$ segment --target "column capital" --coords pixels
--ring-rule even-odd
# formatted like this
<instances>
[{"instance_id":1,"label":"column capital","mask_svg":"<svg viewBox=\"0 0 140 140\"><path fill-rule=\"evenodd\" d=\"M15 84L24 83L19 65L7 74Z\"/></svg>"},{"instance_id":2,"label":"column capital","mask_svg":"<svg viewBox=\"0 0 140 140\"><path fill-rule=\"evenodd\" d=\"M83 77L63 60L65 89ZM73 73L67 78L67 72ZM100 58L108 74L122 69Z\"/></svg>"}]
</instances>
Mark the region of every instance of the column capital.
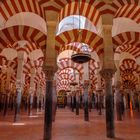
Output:
<instances>
[{"instance_id":1,"label":"column capital","mask_svg":"<svg viewBox=\"0 0 140 140\"><path fill-rule=\"evenodd\" d=\"M16 82L16 87L17 89L21 89L22 88L22 84L23 84L21 80L19 79L17 79Z\"/></svg>"},{"instance_id":2,"label":"column capital","mask_svg":"<svg viewBox=\"0 0 140 140\"><path fill-rule=\"evenodd\" d=\"M97 89L96 91L97 93L101 93L102 91L102 89Z\"/></svg>"},{"instance_id":3,"label":"column capital","mask_svg":"<svg viewBox=\"0 0 140 140\"><path fill-rule=\"evenodd\" d=\"M17 54L17 56L18 60L23 61L25 61L27 58L27 54L23 51L19 51Z\"/></svg>"},{"instance_id":4,"label":"column capital","mask_svg":"<svg viewBox=\"0 0 140 140\"><path fill-rule=\"evenodd\" d=\"M88 88L89 84L90 86L90 81L88 80L84 80L83 87L84 89Z\"/></svg>"},{"instance_id":5,"label":"column capital","mask_svg":"<svg viewBox=\"0 0 140 140\"><path fill-rule=\"evenodd\" d=\"M112 79L113 76L116 70L117 69L104 69L100 71L101 76L106 80Z\"/></svg>"},{"instance_id":6,"label":"column capital","mask_svg":"<svg viewBox=\"0 0 140 140\"><path fill-rule=\"evenodd\" d=\"M34 67L32 67L30 71L31 74L36 74L36 68Z\"/></svg>"}]
</instances>

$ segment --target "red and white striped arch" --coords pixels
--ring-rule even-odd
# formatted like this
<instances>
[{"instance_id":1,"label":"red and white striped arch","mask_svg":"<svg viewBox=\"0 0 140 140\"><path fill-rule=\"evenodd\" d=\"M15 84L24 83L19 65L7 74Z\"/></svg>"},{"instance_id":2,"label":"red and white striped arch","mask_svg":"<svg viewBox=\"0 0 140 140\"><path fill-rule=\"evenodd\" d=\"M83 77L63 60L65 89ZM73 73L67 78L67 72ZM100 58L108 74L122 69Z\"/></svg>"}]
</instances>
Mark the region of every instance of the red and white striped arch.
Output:
<instances>
[{"instance_id":1,"label":"red and white striped arch","mask_svg":"<svg viewBox=\"0 0 140 140\"><path fill-rule=\"evenodd\" d=\"M62 62L61 60L58 65L59 69L58 71L60 71L67 68L71 68L76 69L79 73L83 74L84 70L83 72L83 65L76 63L75 63L69 58L64 58Z\"/></svg>"},{"instance_id":2,"label":"red and white striped arch","mask_svg":"<svg viewBox=\"0 0 140 140\"><path fill-rule=\"evenodd\" d=\"M31 68L36 68L36 69L43 66L43 58L39 58L38 60L32 61L28 59L26 63L25 65L24 63L24 66L23 73L28 74L30 73Z\"/></svg>"},{"instance_id":3,"label":"red and white striped arch","mask_svg":"<svg viewBox=\"0 0 140 140\"><path fill-rule=\"evenodd\" d=\"M68 89L67 85L63 85L61 86L57 86L57 92L61 91L62 90L67 91L65 90L69 90Z\"/></svg>"},{"instance_id":4,"label":"red and white striped arch","mask_svg":"<svg viewBox=\"0 0 140 140\"><path fill-rule=\"evenodd\" d=\"M18 13L25 12L31 12L36 14L42 17L43 17L43 12L42 14L41 8L37 0L11 0L13 1L9 0L3 0L2 2L1 0L0 7L0 14L2 18L3 16L3 18L6 22L9 18Z\"/></svg>"},{"instance_id":5,"label":"red and white striped arch","mask_svg":"<svg viewBox=\"0 0 140 140\"><path fill-rule=\"evenodd\" d=\"M123 59L122 65L121 63L120 69L122 72L122 74L125 70L129 70L134 71L139 74L137 75L140 75L140 66L136 64L136 62L134 60L130 59L125 59L124 61Z\"/></svg>"},{"instance_id":6,"label":"red and white striped arch","mask_svg":"<svg viewBox=\"0 0 140 140\"><path fill-rule=\"evenodd\" d=\"M138 46L140 45L140 33L138 32L123 32L125 33L121 33L113 37L113 42L115 46L116 49L118 46L127 45L128 45L128 44L133 46L133 45L137 47Z\"/></svg>"},{"instance_id":7,"label":"red and white striped arch","mask_svg":"<svg viewBox=\"0 0 140 140\"><path fill-rule=\"evenodd\" d=\"M103 53L103 38L100 37L96 34L87 30L82 30L81 34L81 38L79 35L79 30L77 29L72 29L74 30L66 31L62 33L57 36L56 37L56 47L55 45L56 50L59 50L57 51L61 50L62 46L64 46L73 42L81 42L86 44L90 46L89 47L93 50L91 51L96 51L97 54L100 55Z\"/></svg>"},{"instance_id":8,"label":"red and white striped arch","mask_svg":"<svg viewBox=\"0 0 140 140\"><path fill-rule=\"evenodd\" d=\"M0 53L4 48L9 46L9 44L13 45L14 43L19 41L22 40L28 40L26 41L31 42L34 43L37 47L38 45L40 49L45 49L46 45L46 38L47 38L45 34L44 34L38 30L37 29L26 26L15 26L11 27L4 29L0 31Z\"/></svg>"},{"instance_id":9,"label":"red and white striped arch","mask_svg":"<svg viewBox=\"0 0 140 140\"><path fill-rule=\"evenodd\" d=\"M30 73L31 68L34 68L39 69L37 68L42 67L43 63L43 59L41 56L39 59L34 61L30 61L28 57L28 59L26 63L24 64L23 68L23 72L26 76L25 83L25 85L29 83L30 79L29 75ZM5 68L11 67L14 71L13 75L12 73L11 81L13 84L16 80L16 75L18 62L17 61L17 57L13 60L12 61L8 61L7 59L2 56L1 58L6 60L2 62L1 60L2 64L1 62L2 67L4 65L7 67ZM0 78L2 78L1 76Z\"/></svg>"},{"instance_id":10,"label":"red and white striped arch","mask_svg":"<svg viewBox=\"0 0 140 140\"><path fill-rule=\"evenodd\" d=\"M80 47L81 49L82 44L78 42L75 42L62 46L59 52L59 54L64 51L67 50L72 50L76 52L80 52Z\"/></svg>"},{"instance_id":11,"label":"red and white striped arch","mask_svg":"<svg viewBox=\"0 0 140 140\"><path fill-rule=\"evenodd\" d=\"M66 80L62 80L58 83L57 84L57 89L65 89L65 90L69 89L69 82Z\"/></svg>"},{"instance_id":12,"label":"red and white striped arch","mask_svg":"<svg viewBox=\"0 0 140 140\"><path fill-rule=\"evenodd\" d=\"M135 22L139 24L140 22L139 11L140 13L140 5L139 7L136 3L135 5L133 4L128 4L126 5L122 6L124 7L119 8L119 9L115 15L114 19L115 18L120 17L125 17L135 21Z\"/></svg>"},{"instance_id":13,"label":"red and white striped arch","mask_svg":"<svg viewBox=\"0 0 140 140\"><path fill-rule=\"evenodd\" d=\"M62 79L59 83L56 84L61 85L68 85L69 83L70 82L66 79Z\"/></svg>"},{"instance_id":14,"label":"red and white striped arch","mask_svg":"<svg viewBox=\"0 0 140 140\"><path fill-rule=\"evenodd\" d=\"M58 70L57 73L57 89L63 90L61 89L65 90L69 89L70 85L70 83L74 81L75 80L74 76L72 72L72 68L64 68L66 69Z\"/></svg>"},{"instance_id":15,"label":"red and white striped arch","mask_svg":"<svg viewBox=\"0 0 140 140\"><path fill-rule=\"evenodd\" d=\"M89 62L89 67L90 73L95 72L96 69L99 69L99 63L98 63L93 59L92 58Z\"/></svg>"},{"instance_id":16,"label":"red and white striped arch","mask_svg":"<svg viewBox=\"0 0 140 140\"><path fill-rule=\"evenodd\" d=\"M24 64L23 71L24 74L29 75L30 73L31 68L33 68L33 67L37 69L37 68L42 67L43 63L43 62L42 58L41 58L37 60L33 62L32 62L28 59L27 63ZM13 80L17 81L16 80L16 74L18 62L17 64L17 58L13 59L15 60L9 61L5 61L4 65L6 65L6 67L10 67L14 69L13 70L16 72L11 76L13 76Z\"/></svg>"},{"instance_id":17,"label":"red and white striped arch","mask_svg":"<svg viewBox=\"0 0 140 140\"><path fill-rule=\"evenodd\" d=\"M37 85L39 81L40 85L40 86L44 87L46 83L45 81L46 81L45 75L43 71L39 72L41 73L36 73L35 77L34 78L35 90L37 90ZM25 77L24 89L25 87L27 91L29 90L30 86L30 75L28 74L26 74ZM28 93L27 92L27 94L28 94Z\"/></svg>"},{"instance_id":18,"label":"red and white striped arch","mask_svg":"<svg viewBox=\"0 0 140 140\"><path fill-rule=\"evenodd\" d=\"M30 53L35 50L38 49L40 49L40 47L34 43L33 42L29 42L27 41L26 45L24 47L20 47L19 43L17 42L16 41L13 45L9 45L8 48L12 48L17 50L18 51L25 51L27 54L28 56L29 54Z\"/></svg>"},{"instance_id":19,"label":"red and white striped arch","mask_svg":"<svg viewBox=\"0 0 140 140\"><path fill-rule=\"evenodd\" d=\"M14 70L18 69L17 68L17 58L16 58L13 60L12 61L8 60L3 56L1 57L0 55L1 60L0 58L0 65L3 66L5 65L6 67L10 67ZM2 60L3 58L4 60L5 61Z\"/></svg>"},{"instance_id":20,"label":"red and white striped arch","mask_svg":"<svg viewBox=\"0 0 140 140\"><path fill-rule=\"evenodd\" d=\"M57 80L58 82L64 79L70 81L70 82L74 80L74 76L67 73L62 73L57 76Z\"/></svg>"},{"instance_id":21,"label":"red and white striped arch","mask_svg":"<svg viewBox=\"0 0 140 140\"><path fill-rule=\"evenodd\" d=\"M30 77L27 73L25 76L25 83L24 84L26 88L27 86L29 91L30 86Z\"/></svg>"},{"instance_id":22,"label":"red and white striped arch","mask_svg":"<svg viewBox=\"0 0 140 140\"><path fill-rule=\"evenodd\" d=\"M98 81L94 81L96 79L97 80L96 76L95 75L95 70L99 68L99 64L93 59L92 58L89 62L89 78L92 83L92 80L94 84L96 82Z\"/></svg>"},{"instance_id":23,"label":"red and white striped arch","mask_svg":"<svg viewBox=\"0 0 140 140\"><path fill-rule=\"evenodd\" d=\"M7 74L5 73L0 72L0 79L4 81L4 88L6 86ZM15 83L16 79L15 77L15 73L14 72L11 76L10 83Z\"/></svg>"},{"instance_id":24,"label":"red and white striped arch","mask_svg":"<svg viewBox=\"0 0 140 140\"><path fill-rule=\"evenodd\" d=\"M42 71L39 73L37 73L34 80L36 84L39 82L40 82L40 85L44 86L46 82L46 78L44 72ZM36 86L36 88L37 88L37 87Z\"/></svg>"},{"instance_id":25,"label":"red and white striped arch","mask_svg":"<svg viewBox=\"0 0 140 140\"><path fill-rule=\"evenodd\" d=\"M48 1L44 0L38 0L40 5L41 5L42 9L44 10L48 10L52 11L59 12L67 5L71 4L72 3L76 3L75 6L76 8L77 6L77 0L46 0ZM90 3L88 4L92 5L102 13L104 13L105 8L104 5L105 7L105 2L97 0L85 0L81 2L82 7L83 9L83 5L84 7L86 3ZM73 7L69 6L71 7L69 8L75 8ZM84 10L85 12L85 7ZM88 8L90 8L89 6ZM86 8L87 10L87 7Z\"/></svg>"},{"instance_id":26,"label":"red and white striped arch","mask_svg":"<svg viewBox=\"0 0 140 140\"><path fill-rule=\"evenodd\" d=\"M125 7L127 4L127 7L128 5L127 9L131 7L128 6L132 5L139 5L140 3L140 1L138 0L112 0L114 1L110 4L109 4L108 8L108 12L114 15L118 12L123 8L123 9L127 8Z\"/></svg>"},{"instance_id":27,"label":"red and white striped arch","mask_svg":"<svg viewBox=\"0 0 140 140\"><path fill-rule=\"evenodd\" d=\"M100 16L101 18L101 12L103 15L103 11L106 9L105 4L103 1L97 1L97 0L95 1L91 0L93 1L89 0L91 1L86 1L88 2L84 1L85 2L81 1L80 3L80 7L77 1L74 1L66 5L61 9L59 17L59 21L60 21L66 17L70 16L71 15L79 15L83 16L87 18L96 26L99 22ZM79 7L80 9L80 14L79 11Z\"/></svg>"},{"instance_id":28,"label":"red and white striped arch","mask_svg":"<svg viewBox=\"0 0 140 140\"><path fill-rule=\"evenodd\" d=\"M3 82L4 80L4 84L5 86L7 76L6 75L5 73L0 73L0 78Z\"/></svg>"},{"instance_id":29,"label":"red and white striped arch","mask_svg":"<svg viewBox=\"0 0 140 140\"><path fill-rule=\"evenodd\" d=\"M122 78L123 83L125 81L129 81L131 84L136 86L138 83L138 78L136 76L132 75L126 75L122 77Z\"/></svg>"},{"instance_id":30,"label":"red and white striped arch","mask_svg":"<svg viewBox=\"0 0 140 140\"><path fill-rule=\"evenodd\" d=\"M66 69L58 70L57 73L57 83L61 82L61 80L68 80L66 81L70 82L74 80L74 75L72 73L71 69L67 68ZM69 84L69 83L68 82L68 84Z\"/></svg>"},{"instance_id":31,"label":"red and white striped arch","mask_svg":"<svg viewBox=\"0 0 140 140\"><path fill-rule=\"evenodd\" d=\"M17 67L17 61L16 57L15 59L11 61L7 60L4 56L0 56L0 66L1 64L0 73L0 79L3 79L6 83L7 73L6 72L4 73L3 74L2 67L5 66L5 69L8 69L9 67L13 69L14 72L12 73L11 80L10 82L13 83L15 82L16 73ZM4 58L4 62L3 60Z\"/></svg>"},{"instance_id":32,"label":"red and white striped arch","mask_svg":"<svg viewBox=\"0 0 140 140\"><path fill-rule=\"evenodd\" d=\"M134 44L133 46L129 44L125 44L127 45L123 45L116 48L115 53L120 54L123 52L127 52L131 54L136 58L140 57L140 48L135 46Z\"/></svg>"},{"instance_id":33,"label":"red and white striped arch","mask_svg":"<svg viewBox=\"0 0 140 140\"><path fill-rule=\"evenodd\" d=\"M91 84L91 88L95 90L96 89L97 79L97 78L94 74L91 78L90 76Z\"/></svg>"}]
</instances>

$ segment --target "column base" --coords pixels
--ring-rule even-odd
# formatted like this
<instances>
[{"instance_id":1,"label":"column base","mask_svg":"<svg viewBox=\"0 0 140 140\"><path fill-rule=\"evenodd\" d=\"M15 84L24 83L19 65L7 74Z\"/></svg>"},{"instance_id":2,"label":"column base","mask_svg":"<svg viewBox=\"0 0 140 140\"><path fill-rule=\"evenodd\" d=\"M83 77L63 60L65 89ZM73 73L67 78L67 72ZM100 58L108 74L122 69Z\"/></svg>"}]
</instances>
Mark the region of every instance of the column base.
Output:
<instances>
[{"instance_id":1,"label":"column base","mask_svg":"<svg viewBox=\"0 0 140 140\"><path fill-rule=\"evenodd\" d=\"M116 137L115 136L115 132L114 129L115 131L114 126L114 113L113 100L113 96L111 95L106 95L106 125L107 137L112 138Z\"/></svg>"},{"instance_id":2,"label":"column base","mask_svg":"<svg viewBox=\"0 0 140 140\"><path fill-rule=\"evenodd\" d=\"M83 120L88 121L89 121L89 118L87 117Z\"/></svg>"},{"instance_id":3,"label":"column base","mask_svg":"<svg viewBox=\"0 0 140 140\"><path fill-rule=\"evenodd\" d=\"M79 103L76 103L76 115L79 115Z\"/></svg>"},{"instance_id":4,"label":"column base","mask_svg":"<svg viewBox=\"0 0 140 140\"><path fill-rule=\"evenodd\" d=\"M85 105L84 110L84 119L85 121L89 121L89 114L88 105L88 101L85 101L85 103L84 107Z\"/></svg>"},{"instance_id":5,"label":"column base","mask_svg":"<svg viewBox=\"0 0 140 140\"><path fill-rule=\"evenodd\" d=\"M89 115L88 108L86 108L84 112L84 119L85 121L89 121Z\"/></svg>"},{"instance_id":6,"label":"column base","mask_svg":"<svg viewBox=\"0 0 140 140\"><path fill-rule=\"evenodd\" d=\"M51 140L52 138L52 122L50 120L50 123L44 128L45 132L44 130L44 136L43 140ZM47 121L47 123L48 123L48 122Z\"/></svg>"},{"instance_id":7,"label":"column base","mask_svg":"<svg viewBox=\"0 0 140 140\"><path fill-rule=\"evenodd\" d=\"M98 115L102 115L102 112L99 112Z\"/></svg>"},{"instance_id":8,"label":"column base","mask_svg":"<svg viewBox=\"0 0 140 140\"><path fill-rule=\"evenodd\" d=\"M20 115L19 114L15 116L14 121L15 122L19 122L20 120Z\"/></svg>"},{"instance_id":9,"label":"column base","mask_svg":"<svg viewBox=\"0 0 140 140\"><path fill-rule=\"evenodd\" d=\"M7 115L8 103L8 98L7 94L5 98L4 109L3 116L6 116Z\"/></svg>"},{"instance_id":10,"label":"column base","mask_svg":"<svg viewBox=\"0 0 140 140\"><path fill-rule=\"evenodd\" d=\"M53 111L52 116L52 121L55 122L55 118L56 114L57 104L55 103L53 103L53 106L52 113Z\"/></svg>"},{"instance_id":11,"label":"column base","mask_svg":"<svg viewBox=\"0 0 140 140\"><path fill-rule=\"evenodd\" d=\"M72 106L71 111L74 112L74 108L72 104Z\"/></svg>"},{"instance_id":12,"label":"column base","mask_svg":"<svg viewBox=\"0 0 140 140\"><path fill-rule=\"evenodd\" d=\"M30 104L29 107L28 116L32 116L33 112L32 114L32 104Z\"/></svg>"},{"instance_id":13,"label":"column base","mask_svg":"<svg viewBox=\"0 0 140 140\"><path fill-rule=\"evenodd\" d=\"M20 104L18 102L15 107L15 111L14 122L16 122L20 121Z\"/></svg>"},{"instance_id":14,"label":"column base","mask_svg":"<svg viewBox=\"0 0 140 140\"><path fill-rule=\"evenodd\" d=\"M107 137L110 138L115 138L115 134L114 130L107 130Z\"/></svg>"}]
</instances>

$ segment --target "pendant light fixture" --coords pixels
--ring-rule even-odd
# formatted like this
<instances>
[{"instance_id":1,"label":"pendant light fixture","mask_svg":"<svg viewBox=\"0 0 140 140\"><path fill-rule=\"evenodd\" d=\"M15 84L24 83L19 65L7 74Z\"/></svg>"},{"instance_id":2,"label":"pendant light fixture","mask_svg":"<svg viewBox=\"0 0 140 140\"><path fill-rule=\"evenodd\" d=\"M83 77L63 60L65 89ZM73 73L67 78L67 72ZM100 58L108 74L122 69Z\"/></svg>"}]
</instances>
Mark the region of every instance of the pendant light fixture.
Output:
<instances>
[{"instance_id":1,"label":"pendant light fixture","mask_svg":"<svg viewBox=\"0 0 140 140\"><path fill-rule=\"evenodd\" d=\"M80 22L81 24L80 17L80 0L78 2L79 16L79 27L78 31L79 29L78 35L81 42L80 42L82 45L80 51L81 52L75 53L73 50L73 53L71 57L71 60L75 62L75 63L79 63L82 64L87 62L91 59L91 55L89 51L89 46L85 44L82 43L82 31L80 25L81 25Z\"/></svg>"}]
</instances>

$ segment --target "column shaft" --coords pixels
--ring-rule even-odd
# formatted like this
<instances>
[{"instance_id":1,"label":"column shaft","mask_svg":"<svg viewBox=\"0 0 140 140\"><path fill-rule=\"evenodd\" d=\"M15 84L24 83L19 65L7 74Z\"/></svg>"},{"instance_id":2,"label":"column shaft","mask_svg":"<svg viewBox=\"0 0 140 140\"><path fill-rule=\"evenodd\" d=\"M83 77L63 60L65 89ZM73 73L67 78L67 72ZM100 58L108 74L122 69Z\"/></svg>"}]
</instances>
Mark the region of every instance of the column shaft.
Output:
<instances>
[{"instance_id":1,"label":"column shaft","mask_svg":"<svg viewBox=\"0 0 140 140\"><path fill-rule=\"evenodd\" d=\"M53 81L54 71L52 66L45 66L44 64L44 71L46 75L47 80L46 81L46 87L45 102L45 107L44 122L44 140L51 140L52 136L52 120L53 122L52 114L53 116L52 112L53 113L52 109L53 97Z\"/></svg>"},{"instance_id":2,"label":"column shaft","mask_svg":"<svg viewBox=\"0 0 140 140\"><path fill-rule=\"evenodd\" d=\"M46 90L45 105L45 111L44 126L44 140L51 140L52 134L52 84L53 84L51 80L49 81L48 79L46 82Z\"/></svg>"},{"instance_id":3,"label":"column shaft","mask_svg":"<svg viewBox=\"0 0 140 140\"><path fill-rule=\"evenodd\" d=\"M112 79L114 71L111 69L108 69L101 71L101 74L105 80L105 87L106 99L105 97L106 103L105 102L106 106L106 125L107 137L112 138L116 137L115 136L115 132L114 129L115 131L114 122L114 111L113 100L114 100L112 92Z\"/></svg>"},{"instance_id":4,"label":"column shaft","mask_svg":"<svg viewBox=\"0 0 140 140\"><path fill-rule=\"evenodd\" d=\"M35 84L34 83L35 71L36 73L35 68L32 68L31 71L30 85L29 94L29 111L28 115L31 116L32 115L33 101L34 96Z\"/></svg>"},{"instance_id":5,"label":"column shaft","mask_svg":"<svg viewBox=\"0 0 140 140\"><path fill-rule=\"evenodd\" d=\"M20 89L18 89L16 94L17 94L15 106L15 111L14 122L16 122L20 120L20 106L21 102L22 92Z\"/></svg>"},{"instance_id":6,"label":"column shaft","mask_svg":"<svg viewBox=\"0 0 140 140\"><path fill-rule=\"evenodd\" d=\"M109 80L105 82L105 85L106 89L105 87L106 97L106 123L107 133L107 137L113 138L115 136L114 131L114 111L113 100L112 87L112 83L111 79L107 79Z\"/></svg>"},{"instance_id":7,"label":"column shaft","mask_svg":"<svg viewBox=\"0 0 140 140\"><path fill-rule=\"evenodd\" d=\"M53 94L52 101L53 99L52 106L53 115L52 118L53 116L53 121L55 121L55 118L57 106L57 99L56 86L56 81L54 79L53 84Z\"/></svg>"},{"instance_id":8,"label":"column shaft","mask_svg":"<svg viewBox=\"0 0 140 140\"><path fill-rule=\"evenodd\" d=\"M88 103L88 83L85 82L84 85L84 119L85 121L89 121L89 116Z\"/></svg>"},{"instance_id":9,"label":"column shaft","mask_svg":"<svg viewBox=\"0 0 140 140\"><path fill-rule=\"evenodd\" d=\"M25 55L25 53L21 51L20 53L19 51L18 58L18 63L17 72L17 76L16 91L16 96L15 111L14 122L21 120L20 119L20 108L22 95L22 91L23 87L22 88L23 84L23 70Z\"/></svg>"},{"instance_id":10,"label":"column shaft","mask_svg":"<svg viewBox=\"0 0 140 140\"><path fill-rule=\"evenodd\" d=\"M77 90L76 97L76 115L79 115L79 95Z\"/></svg>"}]
</instances>

